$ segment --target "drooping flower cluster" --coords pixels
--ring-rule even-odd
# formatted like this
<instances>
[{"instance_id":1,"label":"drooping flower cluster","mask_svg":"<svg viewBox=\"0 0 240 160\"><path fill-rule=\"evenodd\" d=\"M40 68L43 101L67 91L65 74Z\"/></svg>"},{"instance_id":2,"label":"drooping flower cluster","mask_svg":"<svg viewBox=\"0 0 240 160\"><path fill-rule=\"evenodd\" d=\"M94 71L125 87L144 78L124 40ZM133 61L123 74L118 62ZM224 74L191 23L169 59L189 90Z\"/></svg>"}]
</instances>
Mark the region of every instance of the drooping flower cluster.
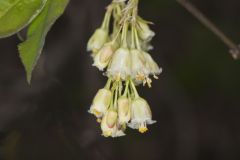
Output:
<instances>
[{"instance_id":1,"label":"drooping flower cluster","mask_svg":"<svg viewBox=\"0 0 240 160\"><path fill-rule=\"evenodd\" d=\"M134 129L138 129L142 133L147 131L147 125L153 123L151 110L146 100L140 97L137 91L136 86L140 84L151 86L152 81L150 77L153 76L156 80L162 71L148 52L153 48L150 43L155 34L149 27L149 23L141 18L138 14L138 0L114 0L107 8L103 22L100 28L97 29L88 42L87 50L92 52L92 56L94 61L93 66L96 66L100 71L104 71L108 79L106 86L98 91L93 101L89 112L97 117L99 123L101 123L102 135L106 137L117 137L125 135L124 132L127 126Z\"/></svg>"}]
</instances>

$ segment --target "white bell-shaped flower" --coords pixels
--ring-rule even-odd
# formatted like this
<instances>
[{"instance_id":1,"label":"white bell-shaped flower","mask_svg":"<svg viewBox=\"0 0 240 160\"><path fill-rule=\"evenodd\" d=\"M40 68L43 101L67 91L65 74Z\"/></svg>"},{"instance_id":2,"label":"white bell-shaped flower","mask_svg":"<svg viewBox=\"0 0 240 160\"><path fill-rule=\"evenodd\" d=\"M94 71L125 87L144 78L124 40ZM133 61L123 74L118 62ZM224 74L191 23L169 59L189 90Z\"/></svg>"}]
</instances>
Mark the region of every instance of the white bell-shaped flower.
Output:
<instances>
[{"instance_id":1,"label":"white bell-shaped flower","mask_svg":"<svg viewBox=\"0 0 240 160\"><path fill-rule=\"evenodd\" d=\"M96 66L99 70L103 71L104 69L105 68L106 68L110 61L113 55L115 50L113 45L111 44L113 43L106 43L98 52L94 58L94 61L93 66Z\"/></svg>"},{"instance_id":2,"label":"white bell-shaped flower","mask_svg":"<svg viewBox=\"0 0 240 160\"><path fill-rule=\"evenodd\" d=\"M131 61L132 59L131 66L131 76L134 80L142 82L140 81L143 81L147 76L148 78L149 73L148 69L146 67L146 63L147 63L144 55L141 51L136 49L132 49L130 53L131 53Z\"/></svg>"},{"instance_id":3,"label":"white bell-shaped flower","mask_svg":"<svg viewBox=\"0 0 240 160\"><path fill-rule=\"evenodd\" d=\"M89 113L93 114L98 118L102 117L107 111L109 107L112 97L112 92L110 90L103 88L104 89L100 89L95 96L92 104L90 108Z\"/></svg>"},{"instance_id":4,"label":"white bell-shaped flower","mask_svg":"<svg viewBox=\"0 0 240 160\"><path fill-rule=\"evenodd\" d=\"M138 33L140 37L143 41L147 41L148 42L152 40L152 39L155 35L156 34L152 31L147 23L141 20L139 20L138 23L139 27L138 29Z\"/></svg>"},{"instance_id":5,"label":"white bell-shaped flower","mask_svg":"<svg viewBox=\"0 0 240 160\"><path fill-rule=\"evenodd\" d=\"M108 31L104 29L100 28L96 29L96 30L92 36L89 40L87 46L87 51L93 51L95 53L102 48L103 45L107 42L108 36Z\"/></svg>"},{"instance_id":6,"label":"white bell-shaped flower","mask_svg":"<svg viewBox=\"0 0 240 160\"><path fill-rule=\"evenodd\" d=\"M131 117L131 105L130 100L125 96L123 96L119 98L118 101L118 117L119 117L118 121L120 125L121 125L125 124L129 122Z\"/></svg>"},{"instance_id":7,"label":"white bell-shaped flower","mask_svg":"<svg viewBox=\"0 0 240 160\"><path fill-rule=\"evenodd\" d=\"M111 109L109 109L104 116L102 120L101 125L102 135L105 137L116 137L123 136L126 135L122 132L124 131L119 130L117 126L118 113L115 111Z\"/></svg>"},{"instance_id":8,"label":"white bell-shaped flower","mask_svg":"<svg viewBox=\"0 0 240 160\"><path fill-rule=\"evenodd\" d=\"M130 54L129 49L125 48L119 48L114 54L112 60L109 65L108 69L107 70L107 75L116 79L120 79L120 78L124 80L129 76L130 76L131 72L131 58Z\"/></svg>"},{"instance_id":9,"label":"white bell-shaped flower","mask_svg":"<svg viewBox=\"0 0 240 160\"><path fill-rule=\"evenodd\" d=\"M147 124L152 124L157 122L152 120L152 115L151 110L147 102L147 101L140 97L133 100L132 104L131 121L128 125L130 127L134 129L138 129L139 131L139 132L143 133L147 131Z\"/></svg>"},{"instance_id":10,"label":"white bell-shaped flower","mask_svg":"<svg viewBox=\"0 0 240 160\"><path fill-rule=\"evenodd\" d=\"M158 65L153 59L151 55L145 52L143 52L143 54L146 60L146 67L148 71L150 74L155 76L161 74L162 72L162 67L161 69Z\"/></svg>"}]
</instances>

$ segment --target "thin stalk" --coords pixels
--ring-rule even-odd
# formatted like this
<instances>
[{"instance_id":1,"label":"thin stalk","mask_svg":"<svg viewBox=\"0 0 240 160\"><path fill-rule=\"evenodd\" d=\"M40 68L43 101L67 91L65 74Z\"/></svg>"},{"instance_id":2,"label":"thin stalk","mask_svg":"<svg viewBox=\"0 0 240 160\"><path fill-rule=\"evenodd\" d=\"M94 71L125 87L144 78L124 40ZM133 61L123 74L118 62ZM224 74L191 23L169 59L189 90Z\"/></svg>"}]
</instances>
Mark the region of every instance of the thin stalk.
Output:
<instances>
[{"instance_id":1,"label":"thin stalk","mask_svg":"<svg viewBox=\"0 0 240 160\"><path fill-rule=\"evenodd\" d=\"M110 78L108 78L108 80L104 88L110 90L112 79Z\"/></svg>"},{"instance_id":2,"label":"thin stalk","mask_svg":"<svg viewBox=\"0 0 240 160\"><path fill-rule=\"evenodd\" d=\"M225 34L211 21L198 9L188 0L177 0L177 2L183 6L186 9L194 16L206 27L216 35L224 44L230 48L229 53L234 57L232 58L236 59L240 58L240 47L235 43Z\"/></svg>"},{"instance_id":3,"label":"thin stalk","mask_svg":"<svg viewBox=\"0 0 240 160\"><path fill-rule=\"evenodd\" d=\"M134 84L132 80L130 80L131 86L131 87L133 90L135 98L139 98L140 97Z\"/></svg>"},{"instance_id":4,"label":"thin stalk","mask_svg":"<svg viewBox=\"0 0 240 160\"><path fill-rule=\"evenodd\" d=\"M111 14L113 9L112 5L109 5L107 8L107 10L105 14L103 22L101 26L101 28L107 30L108 32L109 28L109 25L111 17Z\"/></svg>"},{"instance_id":5,"label":"thin stalk","mask_svg":"<svg viewBox=\"0 0 240 160\"><path fill-rule=\"evenodd\" d=\"M129 27L128 22L125 21L124 24L123 28L122 39L123 47L126 48L128 47L127 41L127 37L128 27L128 25Z\"/></svg>"},{"instance_id":6,"label":"thin stalk","mask_svg":"<svg viewBox=\"0 0 240 160\"><path fill-rule=\"evenodd\" d=\"M118 109L116 108L117 107L117 100L118 100L118 89L119 89L119 84L117 84L117 86L115 91L115 95L114 95L114 104L113 105L114 105L114 109ZM118 83L118 82L117 82Z\"/></svg>"},{"instance_id":7,"label":"thin stalk","mask_svg":"<svg viewBox=\"0 0 240 160\"><path fill-rule=\"evenodd\" d=\"M129 88L129 81L131 80L127 80L126 85L123 96L127 96L128 90L129 92L128 86Z\"/></svg>"},{"instance_id":8,"label":"thin stalk","mask_svg":"<svg viewBox=\"0 0 240 160\"><path fill-rule=\"evenodd\" d=\"M141 50L141 47L138 34L136 28L134 28L134 32L135 36L136 44L138 50Z\"/></svg>"}]
</instances>

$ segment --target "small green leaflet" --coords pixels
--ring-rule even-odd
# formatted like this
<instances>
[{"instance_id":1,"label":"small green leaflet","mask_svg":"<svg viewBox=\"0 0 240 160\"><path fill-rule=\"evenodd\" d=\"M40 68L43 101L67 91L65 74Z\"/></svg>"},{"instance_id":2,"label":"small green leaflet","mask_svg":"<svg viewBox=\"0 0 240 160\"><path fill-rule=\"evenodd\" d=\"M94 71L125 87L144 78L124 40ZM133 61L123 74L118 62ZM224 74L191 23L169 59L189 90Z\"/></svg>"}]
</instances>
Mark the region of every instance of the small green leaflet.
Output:
<instances>
[{"instance_id":1,"label":"small green leaflet","mask_svg":"<svg viewBox=\"0 0 240 160\"><path fill-rule=\"evenodd\" d=\"M47 0L0 0L0 38L10 36L16 33L25 27L40 13L44 6Z\"/></svg>"},{"instance_id":2,"label":"small green leaflet","mask_svg":"<svg viewBox=\"0 0 240 160\"><path fill-rule=\"evenodd\" d=\"M27 77L28 82L30 83L32 75L32 72L37 63L38 60L41 54L44 44L46 36L48 32L57 19L61 16L65 9L69 1L70 0L48 0L43 10L42 11L34 20L30 25L28 29L27 38L27 40L19 45L19 47L20 57L22 61L26 71Z\"/></svg>"}]
</instances>

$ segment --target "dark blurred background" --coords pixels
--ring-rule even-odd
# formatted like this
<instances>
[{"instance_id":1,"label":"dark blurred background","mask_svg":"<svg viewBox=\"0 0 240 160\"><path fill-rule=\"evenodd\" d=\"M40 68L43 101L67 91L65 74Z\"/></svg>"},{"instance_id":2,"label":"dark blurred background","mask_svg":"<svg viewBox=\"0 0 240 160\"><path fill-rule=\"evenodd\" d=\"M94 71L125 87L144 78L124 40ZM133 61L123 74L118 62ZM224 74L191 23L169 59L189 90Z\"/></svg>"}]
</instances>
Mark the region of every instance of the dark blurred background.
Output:
<instances>
[{"instance_id":1,"label":"dark blurred background","mask_svg":"<svg viewBox=\"0 0 240 160\"><path fill-rule=\"evenodd\" d=\"M65 13L57 22L49 33L43 53L33 75L32 85L30 87L26 82L24 69L18 56L17 45L20 41L14 36L0 40L0 159L7 160L107 160L230 160L240 160L240 60L234 61L228 52L228 48L174 0L140 0L140 15L156 24L152 27L157 34L153 41L154 49L151 53L156 60L165 70L158 81L154 81L152 89L139 87L140 94L147 99L151 106L154 118L159 122L149 127L149 132L143 135L134 130L127 130L127 136L115 139L101 137L100 129L93 116L87 113L93 97L99 88L104 86L106 79L96 68L92 67L92 59L86 51L86 44L90 36L103 20L104 8L111 0L71 0ZM240 0L191 0L199 8L228 35L236 42L240 42Z\"/></svg>"}]
</instances>

